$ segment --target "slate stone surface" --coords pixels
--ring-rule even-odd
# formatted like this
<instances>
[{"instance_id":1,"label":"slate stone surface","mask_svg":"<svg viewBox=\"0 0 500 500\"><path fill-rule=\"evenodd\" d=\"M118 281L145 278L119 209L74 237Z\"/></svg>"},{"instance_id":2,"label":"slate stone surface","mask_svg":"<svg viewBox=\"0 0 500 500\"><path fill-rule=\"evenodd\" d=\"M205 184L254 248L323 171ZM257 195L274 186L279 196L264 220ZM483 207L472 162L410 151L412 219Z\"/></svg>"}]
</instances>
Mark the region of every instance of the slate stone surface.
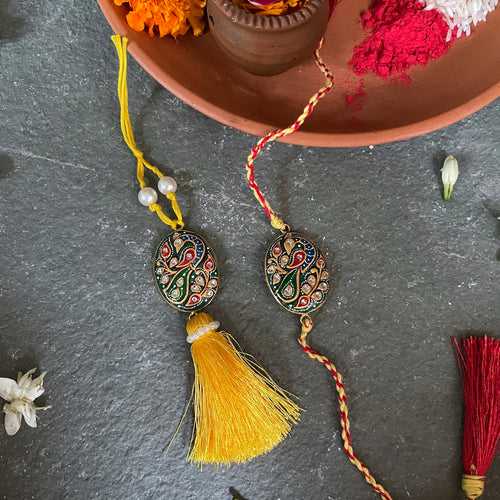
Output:
<instances>
[{"instance_id":1,"label":"slate stone surface","mask_svg":"<svg viewBox=\"0 0 500 500\"><path fill-rule=\"evenodd\" d=\"M290 438L273 452L246 465L219 470L207 466L200 471L185 462L191 427L190 419L167 455L162 451L182 412L190 391L192 367L185 342L183 318L164 304L151 281L150 255L166 229L137 203L132 160L118 132L115 87L116 67L109 29L94 2L3 1L0 5L0 377L36 366L48 371L45 402L54 408L41 415L39 429L24 428L12 439L0 427L0 500L104 499L229 499L231 487L248 500L360 500L376 498L342 454L334 390L325 370L305 358L296 345L297 320L283 312L269 296L261 277L261 257L273 235L243 184L242 159L255 139L205 118L162 89L133 62L130 73L130 91L138 136L152 160L174 169L190 227L206 233L216 248L223 273L223 290L211 310L286 388L298 395L306 412ZM420 139L373 148L326 150L275 144L258 167L270 198L296 227L317 239L335 266L336 289L319 316L311 341L334 359L344 375L349 395L355 449L397 499L446 500L461 498L458 488L460 470L461 392L448 336L473 330L500 334L500 168L500 103L496 103L463 122ZM436 171L446 152L457 155L462 173L452 203L442 202ZM500 463L498 459L489 477L485 500L500 498Z\"/></svg>"}]
</instances>

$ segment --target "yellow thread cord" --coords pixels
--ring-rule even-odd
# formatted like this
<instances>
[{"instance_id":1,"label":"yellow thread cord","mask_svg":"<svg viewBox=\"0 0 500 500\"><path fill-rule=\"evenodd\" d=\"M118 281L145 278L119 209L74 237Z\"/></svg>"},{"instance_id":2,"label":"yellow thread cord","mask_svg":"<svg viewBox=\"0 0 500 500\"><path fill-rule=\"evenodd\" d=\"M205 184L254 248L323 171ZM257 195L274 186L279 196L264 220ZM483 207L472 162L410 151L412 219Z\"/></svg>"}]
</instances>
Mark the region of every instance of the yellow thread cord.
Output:
<instances>
[{"instance_id":1,"label":"yellow thread cord","mask_svg":"<svg viewBox=\"0 0 500 500\"><path fill-rule=\"evenodd\" d=\"M163 450L166 454L167 453L169 452L170 448L177 436L181 429L187 415L190 407L193 400L194 394L194 386L193 386L190 397L187 403L180 419L174 432L171 437L169 441Z\"/></svg>"},{"instance_id":2,"label":"yellow thread cord","mask_svg":"<svg viewBox=\"0 0 500 500\"><path fill-rule=\"evenodd\" d=\"M127 51L128 39L119 35L115 35L111 37L116 49L119 62L119 69L117 90L120 107L120 125L123 138L128 147L136 159L136 177L141 189L147 186L145 179L145 169L147 169L159 178L164 176L163 172L144 159L142 151L136 145L129 113L127 78ZM183 228L184 224L181 210L176 198L175 193L168 193L166 196L170 203L176 219L172 219L166 215L161 206L157 202L148 207L150 211L156 214L162 222L175 230Z\"/></svg>"},{"instance_id":3,"label":"yellow thread cord","mask_svg":"<svg viewBox=\"0 0 500 500\"><path fill-rule=\"evenodd\" d=\"M244 462L270 451L288 435L294 423L298 422L300 415L300 409L264 370L260 367L247 355L238 350L234 340L228 333L211 330L193 342L191 349L195 373L194 392L195 431L189 456L189 460L196 463L225 464ZM189 318L186 329L189 336L213 322L212 316L204 312L198 312Z\"/></svg>"},{"instance_id":4,"label":"yellow thread cord","mask_svg":"<svg viewBox=\"0 0 500 500\"><path fill-rule=\"evenodd\" d=\"M485 477L481 476L470 475L464 474L462 477L462 488L468 500L474 500L478 498L482 495L484 491Z\"/></svg>"}]
</instances>

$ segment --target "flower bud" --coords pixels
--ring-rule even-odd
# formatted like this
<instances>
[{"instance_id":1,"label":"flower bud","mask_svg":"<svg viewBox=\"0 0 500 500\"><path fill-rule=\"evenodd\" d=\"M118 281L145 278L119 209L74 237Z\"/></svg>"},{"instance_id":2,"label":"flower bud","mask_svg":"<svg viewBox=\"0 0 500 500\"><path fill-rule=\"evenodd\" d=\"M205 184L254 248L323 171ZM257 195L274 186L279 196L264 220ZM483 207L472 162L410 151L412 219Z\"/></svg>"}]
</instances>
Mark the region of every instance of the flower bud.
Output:
<instances>
[{"instance_id":1,"label":"flower bud","mask_svg":"<svg viewBox=\"0 0 500 500\"><path fill-rule=\"evenodd\" d=\"M443 197L445 201L449 201L451 198L454 186L458 178L459 172L458 163L455 157L449 155L445 160L441 171L443 187Z\"/></svg>"}]
</instances>

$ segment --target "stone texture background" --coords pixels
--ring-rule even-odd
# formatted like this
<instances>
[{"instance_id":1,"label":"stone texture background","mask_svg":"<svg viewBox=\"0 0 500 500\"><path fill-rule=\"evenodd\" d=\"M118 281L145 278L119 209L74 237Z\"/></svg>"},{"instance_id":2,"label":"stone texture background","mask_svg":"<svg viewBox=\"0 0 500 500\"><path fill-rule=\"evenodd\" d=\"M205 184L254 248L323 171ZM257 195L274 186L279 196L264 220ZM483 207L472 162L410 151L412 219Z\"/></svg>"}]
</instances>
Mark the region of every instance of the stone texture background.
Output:
<instances>
[{"instance_id":1,"label":"stone texture background","mask_svg":"<svg viewBox=\"0 0 500 500\"><path fill-rule=\"evenodd\" d=\"M305 358L296 345L296 319L282 312L268 295L260 275L262 254L273 235L243 184L242 160L255 139L205 118L162 89L133 62L129 82L137 133L149 156L162 166L173 166L190 227L207 234L215 246L223 272L223 289L211 310L285 387L297 394L306 412L290 438L273 452L246 465L217 470L208 466L200 471L184 462L192 423L187 423L168 455L161 452L181 414L190 391L192 367L184 339L184 318L165 306L152 284L149 265L152 250L166 229L137 204L132 162L118 132L115 87L116 67L109 29L94 2L3 1L0 5L0 377L36 366L48 371L46 402L54 408L42 415L38 431L24 427L14 439L0 430L0 498L5 500L100 499L229 499L233 487L247 500L356 500L376 498L341 453L334 391L325 371ZM325 150L275 144L259 167L271 199L297 228L318 239L336 268L336 288L318 319L312 342L333 358L346 377L356 450L397 499L448 500L459 498L461 393L448 336L475 330L500 334L500 169L500 106L498 102L461 123L419 139L374 148ZM462 170L453 202L441 202L437 171L446 152L457 155ZM499 498L500 464L497 460L489 479L485 500Z\"/></svg>"}]
</instances>

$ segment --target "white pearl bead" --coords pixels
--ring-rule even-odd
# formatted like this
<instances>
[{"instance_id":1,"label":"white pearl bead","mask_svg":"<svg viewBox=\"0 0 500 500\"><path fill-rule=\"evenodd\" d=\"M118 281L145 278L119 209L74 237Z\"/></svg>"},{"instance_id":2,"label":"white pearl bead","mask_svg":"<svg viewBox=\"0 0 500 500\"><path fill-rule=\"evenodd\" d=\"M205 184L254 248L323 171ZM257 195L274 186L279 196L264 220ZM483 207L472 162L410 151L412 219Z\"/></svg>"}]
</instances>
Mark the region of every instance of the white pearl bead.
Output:
<instances>
[{"instance_id":1,"label":"white pearl bead","mask_svg":"<svg viewBox=\"0 0 500 500\"><path fill-rule=\"evenodd\" d=\"M158 189L161 193L165 195L172 192L172 193L176 192L177 188L177 184L174 178L168 176L164 176L159 179L158 184Z\"/></svg>"},{"instance_id":2,"label":"white pearl bead","mask_svg":"<svg viewBox=\"0 0 500 500\"><path fill-rule=\"evenodd\" d=\"M156 190L150 187L146 187L141 189L138 193L138 199L141 204L147 207L157 202L158 196Z\"/></svg>"}]
</instances>

